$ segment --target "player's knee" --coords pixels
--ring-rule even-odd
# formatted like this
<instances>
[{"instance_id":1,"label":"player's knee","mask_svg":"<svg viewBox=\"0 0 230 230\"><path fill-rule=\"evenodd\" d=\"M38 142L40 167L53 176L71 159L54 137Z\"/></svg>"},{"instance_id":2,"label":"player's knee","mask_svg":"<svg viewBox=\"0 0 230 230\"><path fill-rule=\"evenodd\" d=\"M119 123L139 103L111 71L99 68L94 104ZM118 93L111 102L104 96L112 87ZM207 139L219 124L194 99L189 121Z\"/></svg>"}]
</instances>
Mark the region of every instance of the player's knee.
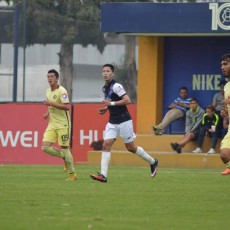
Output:
<instances>
[{"instance_id":1,"label":"player's knee","mask_svg":"<svg viewBox=\"0 0 230 230\"><path fill-rule=\"evenodd\" d=\"M136 153L137 149L136 147L130 146L126 146L126 147L129 152Z\"/></svg>"},{"instance_id":2,"label":"player's knee","mask_svg":"<svg viewBox=\"0 0 230 230\"><path fill-rule=\"evenodd\" d=\"M229 149L221 149L220 152L220 157L224 163L226 163L230 161L230 153Z\"/></svg>"},{"instance_id":3,"label":"player's knee","mask_svg":"<svg viewBox=\"0 0 230 230\"><path fill-rule=\"evenodd\" d=\"M108 142L104 141L102 145L102 151L110 152L109 151L111 150L111 144Z\"/></svg>"},{"instance_id":4,"label":"player's knee","mask_svg":"<svg viewBox=\"0 0 230 230\"><path fill-rule=\"evenodd\" d=\"M49 153L50 146L42 146L41 148L43 152Z\"/></svg>"}]
</instances>

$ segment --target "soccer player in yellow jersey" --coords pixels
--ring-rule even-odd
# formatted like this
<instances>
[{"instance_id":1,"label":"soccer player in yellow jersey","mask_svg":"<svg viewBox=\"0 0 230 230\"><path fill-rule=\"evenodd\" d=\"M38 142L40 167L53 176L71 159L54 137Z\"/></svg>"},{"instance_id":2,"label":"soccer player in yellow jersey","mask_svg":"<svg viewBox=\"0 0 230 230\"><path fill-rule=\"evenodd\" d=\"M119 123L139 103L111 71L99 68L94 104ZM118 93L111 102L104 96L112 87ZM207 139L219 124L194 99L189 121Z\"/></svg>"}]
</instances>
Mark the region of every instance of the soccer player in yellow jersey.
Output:
<instances>
[{"instance_id":1,"label":"soccer player in yellow jersey","mask_svg":"<svg viewBox=\"0 0 230 230\"><path fill-rule=\"evenodd\" d=\"M225 84L224 89L224 99L222 102L223 104L227 106L229 117L230 115L230 53L226 54L221 57L221 69L223 74L228 80L227 84ZM220 173L223 175L227 175L230 174L230 130L228 127L228 132L225 136L221 143L220 153L220 157L223 162L226 166L226 170Z\"/></svg>"},{"instance_id":2,"label":"soccer player in yellow jersey","mask_svg":"<svg viewBox=\"0 0 230 230\"><path fill-rule=\"evenodd\" d=\"M44 105L48 106L48 110L43 116L44 119L49 119L48 125L44 133L42 144L42 150L47 153L53 156L58 157L63 159L65 164L64 169L65 172L69 171L69 175L67 180L76 180L77 176L74 167L73 158L71 153L69 149L70 138L71 124L69 112L70 106L67 92L65 88L59 85L59 74L56 70L52 69L48 71L47 77L50 88L47 89L46 94L46 100L44 100ZM51 146L57 141L61 149L61 151Z\"/></svg>"}]
</instances>

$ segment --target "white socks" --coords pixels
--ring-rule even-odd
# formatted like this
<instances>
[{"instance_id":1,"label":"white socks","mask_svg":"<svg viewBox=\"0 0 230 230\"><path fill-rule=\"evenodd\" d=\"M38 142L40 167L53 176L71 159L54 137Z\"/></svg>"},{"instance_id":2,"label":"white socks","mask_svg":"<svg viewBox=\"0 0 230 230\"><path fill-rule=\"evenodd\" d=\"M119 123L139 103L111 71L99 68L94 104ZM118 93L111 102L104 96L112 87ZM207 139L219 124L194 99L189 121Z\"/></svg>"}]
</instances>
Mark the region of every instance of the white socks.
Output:
<instances>
[{"instance_id":1,"label":"white socks","mask_svg":"<svg viewBox=\"0 0 230 230\"><path fill-rule=\"evenodd\" d=\"M106 178L108 173L108 168L111 157L111 152L104 152L103 150L101 157L101 174L103 174ZM155 159L151 157L148 153L145 152L143 148L138 146L137 148L136 155L137 155L146 161L150 163L148 164L153 164L155 163Z\"/></svg>"},{"instance_id":2,"label":"white socks","mask_svg":"<svg viewBox=\"0 0 230 230\"><path fill-rule=\"evenodd\" d=\"M137 148L136 155L137 155L143 159L151 164L154 164L155 160L154 158L153 158L147 153L145 151L142 147L137 146Z\"/></svg>"},{"instance_id":3,"label":"white socks","mask_svg":"<svg viewBox=\"0 0 230 230\"><path fill-rule=\"evenodd\" d=\"M101 174L103 174L106 178L108 173L108 168L111 156L111 153L109 152L102 152L101 159Z\"/></svg>"}]
</instances>

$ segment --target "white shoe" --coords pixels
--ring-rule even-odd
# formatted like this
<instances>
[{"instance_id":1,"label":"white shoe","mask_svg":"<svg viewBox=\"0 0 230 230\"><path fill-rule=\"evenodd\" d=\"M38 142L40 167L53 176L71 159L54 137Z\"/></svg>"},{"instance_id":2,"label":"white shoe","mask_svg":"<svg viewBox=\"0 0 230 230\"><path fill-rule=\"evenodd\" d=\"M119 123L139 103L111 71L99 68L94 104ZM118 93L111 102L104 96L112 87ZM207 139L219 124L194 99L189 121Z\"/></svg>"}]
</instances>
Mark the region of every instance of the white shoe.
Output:
<instances>
[{"instance_id":1,"label":"white shoe","mask_svg":"<svg viewBox=\"0 0 230 230\"><path fill-rule=\"evenodd\" d=\"M215 152L216 151L212 148L209 148L211 149L206 153L209 154L214 154Z\"/></svg>"},{"instance_id":2,"label":"white shoe","mask_svg":"<svg viewBox=\"0 0 230 230\"><path fill-rule=\"evenodd\" d=\"M193 151L191 152L195 153L202 153L202 152L201 148L197 148Z\"/></svg>"}]
</instances>

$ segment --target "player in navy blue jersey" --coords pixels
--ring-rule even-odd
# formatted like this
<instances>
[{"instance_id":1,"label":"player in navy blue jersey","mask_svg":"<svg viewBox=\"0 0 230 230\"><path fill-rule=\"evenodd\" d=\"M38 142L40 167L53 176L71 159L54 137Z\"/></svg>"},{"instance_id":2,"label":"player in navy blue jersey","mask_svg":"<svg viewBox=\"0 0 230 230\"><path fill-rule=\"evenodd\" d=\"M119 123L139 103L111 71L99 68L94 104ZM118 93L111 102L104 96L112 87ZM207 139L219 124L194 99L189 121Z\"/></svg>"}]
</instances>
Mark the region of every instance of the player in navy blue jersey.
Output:
<instances>
[{"instance_id":1,"label":"player in navy blue jersey","mask_svg":"<svg viewBox=\"0 0 230 230\"><path fill-rule=\"evenodd\" d=\"M114 80L114 66L110 64L104 64L102 71L102 75L106 84L103 87L104 99L103 103L104 107L99 109L98 113L102 115L108 111L110 115L109 120L106 126L103 145L102 149L101 164L101 172L97 174L91 174L90 177L95 180L102 182L107 182L108 168L111 156L111 149L119 134L121 136L126 147L128 151L132 152L146 161L150 164L151 173L151 177L154 177L156 175L157 171L158 160L152 157L141 147L135 145L134 140L136 136L133 131L133 125L131 117L126 105L130 104L130 98L126 93L122 85L118 83Z\"/></svg>"}]
</instances>

